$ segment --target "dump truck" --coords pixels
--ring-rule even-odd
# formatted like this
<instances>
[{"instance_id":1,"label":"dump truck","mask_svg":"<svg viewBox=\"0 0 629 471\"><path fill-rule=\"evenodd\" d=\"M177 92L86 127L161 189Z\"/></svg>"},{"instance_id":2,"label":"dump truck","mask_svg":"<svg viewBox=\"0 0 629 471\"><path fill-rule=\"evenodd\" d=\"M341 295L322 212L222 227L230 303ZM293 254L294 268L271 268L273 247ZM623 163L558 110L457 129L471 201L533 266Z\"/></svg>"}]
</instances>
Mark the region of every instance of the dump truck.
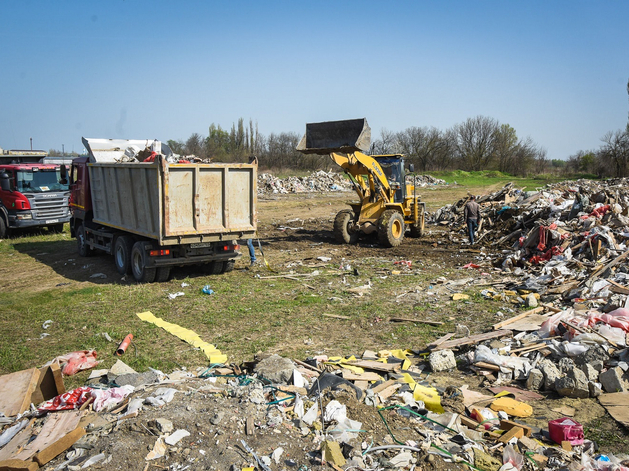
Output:
<instances>
[{"instance_id":1,"label":"dump truck","mask_svg":"<svg viewBox=\"0 0 629 471\"><path fill-rule=\"evenodd\" d=\"M166 144L152 140L82 139L89 155L73 160L70 175L71 235L76 237L79 255L88 257L98 250L113 255L115 267L121 275L131 274L139 282L167 281L172 267L194 264L203 266L210 275L224 273L233 269L235 260L241 256L237 240L253 238L257 227L257 164L238 164L194 163L177 159ZM139 161L126 156L143 153L151 157ZM151 147L156 145L161 151L151 152Z\"/></svg>"},{"instance_id":2,"label":"dump truck","mask_svg":"<svg viewBox=\"0 0 629 471\"><path fill-rule=\"evenodd\" d=\"M370 234L376 232L380 246L393 247L401 244L408 226L411 237L419 237L423 235L425 224L425 205L417 194L414 184L407 183L406 178L405 160L403 154L367 155L371 142L371 130L365 118L359 119L313 123L307 124L305 134L296 148L300 153L309 154L327 155L342 168L352 183L359 198L358 203L349 203L351 209L342 210L336 215L334 223L334 236L340 243L355 244L361 234ZM408 169L413 173L414 169L411 164Z\"/></svg>"},{"instance_id":3,"label":"dump truck","mask_svg":"<svg viewBox=\"0 0 629 471\"><path fill-rule=\"evenodd\" d=\"M45 227L50 231L57 233L63 231L64 224L70 220L68 183L61 171L61 166L42 162L48 153L43 151L21 150L8 150L0 149L0 238L6 237L9 231L30 228L40 228Z\"/></svg>"}]
</instances>

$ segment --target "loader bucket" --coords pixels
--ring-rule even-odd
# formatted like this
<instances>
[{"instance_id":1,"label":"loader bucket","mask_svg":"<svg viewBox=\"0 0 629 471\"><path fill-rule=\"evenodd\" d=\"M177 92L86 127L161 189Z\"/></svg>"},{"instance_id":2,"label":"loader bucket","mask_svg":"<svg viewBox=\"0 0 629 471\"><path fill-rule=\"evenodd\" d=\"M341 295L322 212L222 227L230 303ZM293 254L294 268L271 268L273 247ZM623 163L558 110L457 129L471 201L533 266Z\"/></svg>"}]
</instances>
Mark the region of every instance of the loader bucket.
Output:
<instances>
[{"instance_id":1,"label":"loader bucket","mask_svg":"<svg viewBox=\"0 0 629 471\"><path fill-rule=\"evenodd\" d=\"M350 153L358 151L367 151L371 143L371 130L365 118L357 119L306 124L306 132L296 149L298 151L305 154L317 154L324 155L333 152L337 152Z\"/></svg>"}]
</instances>

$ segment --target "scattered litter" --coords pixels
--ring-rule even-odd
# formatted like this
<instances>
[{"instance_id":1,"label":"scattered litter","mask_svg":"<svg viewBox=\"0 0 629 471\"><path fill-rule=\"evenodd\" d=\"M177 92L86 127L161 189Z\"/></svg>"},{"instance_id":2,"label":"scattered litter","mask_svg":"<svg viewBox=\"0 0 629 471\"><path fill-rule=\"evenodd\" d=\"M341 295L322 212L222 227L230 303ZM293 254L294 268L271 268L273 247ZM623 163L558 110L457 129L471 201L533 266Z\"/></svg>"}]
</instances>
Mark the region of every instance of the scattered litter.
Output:
<instances>
[{"instance_id":1,"label":"scattered litter","mask_svg":"<svg viewBox=\"0 0 629 471\"><path fill-rule=\"evenodd\" d=\"M181 296L183 296L186 294L183 292L176 292L174 293L169 293L168 296L170 299L174 299Z\"/></svg>"}]
</instances>

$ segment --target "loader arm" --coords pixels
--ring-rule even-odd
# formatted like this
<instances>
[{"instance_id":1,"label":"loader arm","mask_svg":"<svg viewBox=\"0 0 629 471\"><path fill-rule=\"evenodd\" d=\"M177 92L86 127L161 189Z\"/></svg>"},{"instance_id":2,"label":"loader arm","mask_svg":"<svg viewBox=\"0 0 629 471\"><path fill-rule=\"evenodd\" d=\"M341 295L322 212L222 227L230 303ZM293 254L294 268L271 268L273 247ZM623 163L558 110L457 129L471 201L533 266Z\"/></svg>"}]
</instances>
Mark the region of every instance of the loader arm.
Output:
<instances>
[{"instance_id":1,"label":"loader arm","mask_svg":"<svg viewBox=\"0 0 629 471\"><path fill-rule=\"evenodd\" d=\"M329 154L332 160L354 179L355 183L360 187L359 197L363 198L369 194L373 195L377 192L381 195L382 199L388 203L391 199L391 188L385 174L380 165L374 158L357 151L352 153L346 153L332 152ZM367 175L369 184L360 176Z\"/></svg>"}]
</instances>

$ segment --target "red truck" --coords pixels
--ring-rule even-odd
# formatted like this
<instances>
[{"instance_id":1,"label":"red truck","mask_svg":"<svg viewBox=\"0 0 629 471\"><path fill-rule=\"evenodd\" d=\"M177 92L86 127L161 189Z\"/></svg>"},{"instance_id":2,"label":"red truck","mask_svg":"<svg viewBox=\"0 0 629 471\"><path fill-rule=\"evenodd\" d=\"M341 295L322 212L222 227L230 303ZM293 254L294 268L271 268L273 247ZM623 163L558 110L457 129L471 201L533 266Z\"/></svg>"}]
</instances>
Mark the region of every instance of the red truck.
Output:
<instances>
[{"instance_id":1,"label":"red truck","mask_svg":"<svg viewBox=\"0 0 629 471\"><path fill-rule=\"evenodd\" d=\"M70 220L69 201L69 189L66 177L60 165L40 163L47 153L40 151L16 151L0 150L0 238L7 237L8 230L39 227L45 227L54 232L62 232L64 224Z\"/></svg>"}]
</instances>

